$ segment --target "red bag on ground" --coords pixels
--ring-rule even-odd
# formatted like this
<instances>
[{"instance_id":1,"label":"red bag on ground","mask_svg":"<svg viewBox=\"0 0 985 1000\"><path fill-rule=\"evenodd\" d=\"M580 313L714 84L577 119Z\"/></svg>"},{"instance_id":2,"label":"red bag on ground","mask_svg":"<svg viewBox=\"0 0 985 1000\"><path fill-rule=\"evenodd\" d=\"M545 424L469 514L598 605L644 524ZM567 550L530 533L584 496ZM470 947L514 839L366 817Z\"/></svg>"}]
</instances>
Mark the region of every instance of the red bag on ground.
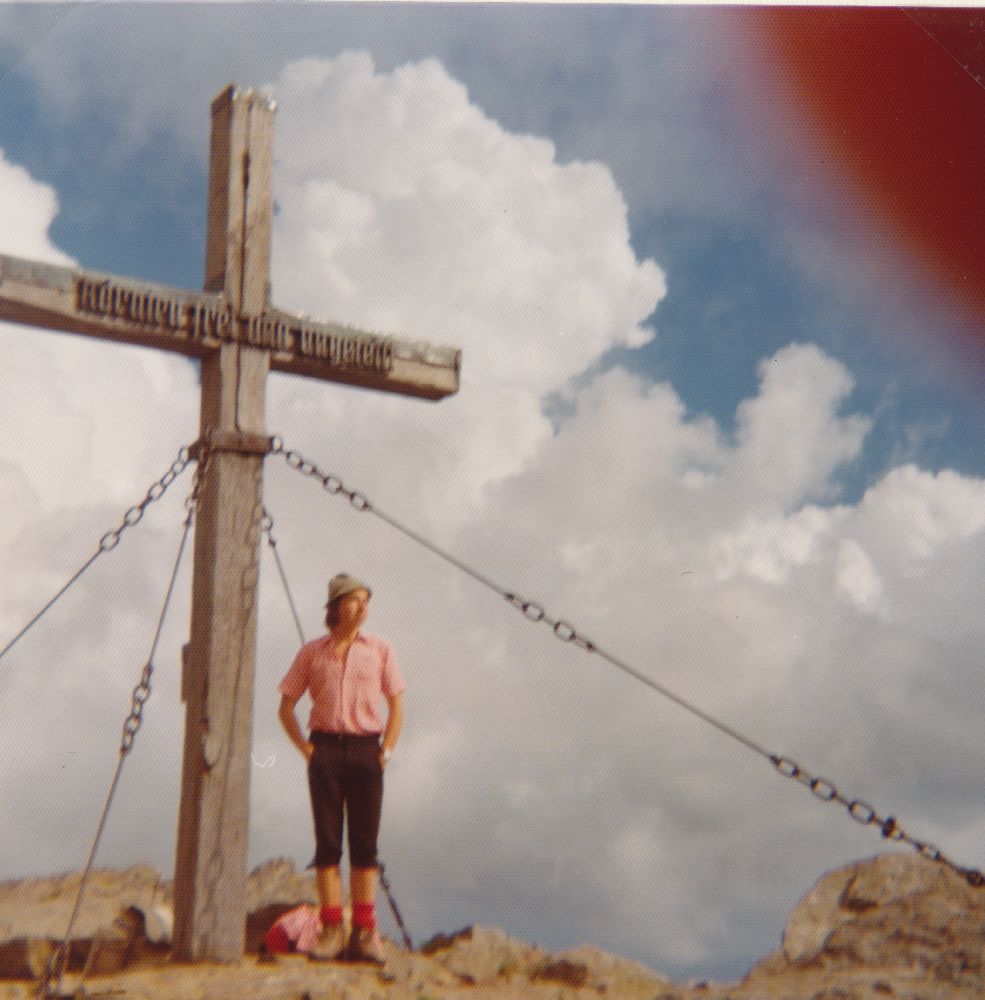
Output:
<instances>
[{"instance_id":1,"label":"red bag on ground","mask_svg":"<svg viewBox=\"0 0 985 1000\"><path fill-rule=\"evenodd\" d=\"M271 954L280 954L292 952L308 952L314 945L321 929L321 925L317 908L307 904L303 904L287 912L277 919L268 931L264 941L265 950Z\"/></svg>"}]
</instances>

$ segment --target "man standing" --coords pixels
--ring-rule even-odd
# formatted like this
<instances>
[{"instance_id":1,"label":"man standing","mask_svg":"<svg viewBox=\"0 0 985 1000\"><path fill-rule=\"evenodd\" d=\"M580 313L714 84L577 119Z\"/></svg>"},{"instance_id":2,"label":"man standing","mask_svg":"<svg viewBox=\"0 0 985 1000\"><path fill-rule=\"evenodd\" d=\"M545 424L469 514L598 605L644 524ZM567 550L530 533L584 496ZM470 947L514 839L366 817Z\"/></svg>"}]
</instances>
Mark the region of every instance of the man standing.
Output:
<instances>
[{"instance_id":1,"label":"man standing","mask_svg":"<svg viewBox=\"0 0 985 1000\"><path fill-rule=\"evenodd\" d=\"M315 866L322 928L309 957L318 960L348 959L384 964L382 945L376 925L377 842L383 795L383 772L395 748L403 722L402 694L405 685L392 650L387 641L358 631L367 617L371 591L361 581L342 573L329 582L326 622L328 634L303 646L279 686L282 697L278 714L288 736L306 759L316 839ZM347 944L343 928L343 901L340 869L344 816L347 827L351 874L352 932ZM304 737L295 713L296 701L307 691L312 699L308 740ZM388 705L385 727L380 716L381 697Z\"/></svg>"}]
</instances>

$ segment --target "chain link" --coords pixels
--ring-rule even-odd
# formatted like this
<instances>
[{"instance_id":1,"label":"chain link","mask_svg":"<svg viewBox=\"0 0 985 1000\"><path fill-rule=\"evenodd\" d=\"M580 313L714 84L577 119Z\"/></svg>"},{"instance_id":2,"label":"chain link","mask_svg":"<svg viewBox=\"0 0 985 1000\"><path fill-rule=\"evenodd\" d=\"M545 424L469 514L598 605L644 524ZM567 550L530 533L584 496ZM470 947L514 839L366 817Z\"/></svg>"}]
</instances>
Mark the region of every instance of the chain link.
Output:
<instances>
[{"instance_id":1,"label":"chain link","mask_svg":"<svg viewBox=\"0 0 985 1000\"><path fill-rule=\"evenodd\" d=\"M298 452L285 449L282 439L274 436L271 440L270 453L282 455L289 467L302 474L320 481L324 490L331 495L343 495L355 509L361 511L369 511L373 510L372 504L362 493L347 489L342 480L335 475L323 473L314 463L302 457Z\"/></svg>"},{"instance_id":2,"label":"chain link","mask_svg":"<svg viewBox=\"0 0 985 1000\"><path fill-rule=\"evenodd\" d=\"M770 761L779 774L805 785L819 800L843 805L851 818L861 825L878 827L885 839L910 845L923 857L946 865L977 887L985 887L985 875L979 870L961 867L944 855L937 847L909 836L899 825L895 817L881 817L873 806L861 800L845 798L831 781L808 773L790 758L771 752L606 651L578 632L574 625L562 619L554 619L541 604L524 598L504 588L371 504L363 494L347 488L338 476L323 473L312 463L294 451L287 450L279 436L272 439L271 453L282 454L290 467L321 481L327 492L345 496L356 510L371 512L406 536L500 595L529 621L548 625L557 639L597 655L759 755Z\"/></svg>"},{"instance_id":3,"label":"chain link","mask_svg":"<svg viewBox=\"0 0 985 1000\"><path fill-rule=\"evenodd\" d=\"M154 670L153 661L172 599L175 585L193 523L197 500L203 484L208 457L207 449L199 458L192 490L185 502L186 515L178 549L153 637L147 661L142 670L140 678L131 695L131 709L123 725L117 765L80 883L74 908L63 940L50 956L39 986L38 995L43 998L58 996L58 988L67 965L72 932L80 911L87 885L121 777L125 761L131 750L143 720L143 710L151 694L151 678ZM160 498L192 459L190 449L183 448L178 458L165 475L151 487L142 503L128 510L119 529L109 535L115 535L112 545L104 549L101 542L98 554L116 546L124 529L139 522L147 505ZM77 993L81 996L83 988L80 983ZM57 984L53 994L51 985L53 981ZM84 981L88 965L81 976Z\"/></svg>"},{"instance_id":4,"label":"chain link","mask_svg":"<svg viewBox=\"0 0 985 1000\"><path fill-rule=\"evenodd\" d=\"M193 459L191 447L185 446L180 449L177 457L165 474L150 487L142 501L126 511L118 527L102 536L96 550L60 589L0 651L1 660L25 634L32 628L102 555L114 549L127 529L139 523L149 505L160 499ZM200 460L196 473L196 487L186 504L193 506L204 470Z\"/></svg>"},{"instance_id":5,"label":"chain link","mask_svg":"<svg viewBox=\"0 0 985 1000\"><path fill-rule=\"evenodd\" d=\"M874 806L860 799L851 799L841 793L833 782L825 778L813 775L788 757L772 754L771 760L778 773L805 786L821 801L842 805L851 819L863 826L877 827L884 839L909 845L923 857L946 865L966 879L970 885L977 887L985 886L985 874L978 870L959 866L934 845L910 836L902 827L894 816L882 817Z\"/></svg>"},{"instance_id":6,"label":"chain link","mask_svg":"<svg viewBox=\"0 0 985 1000\"><path fill-rule=\"evenodd\" d=\"M597 648L595 644L577 631L573 625L562 619L553 620L542 606L534 602L528 601L517 595L505 591L502 596L514 607L520 611L527 620L536 623L543 623L550 627L555 637L564 643L569 643L588 652L596 652Z\"/></svg>"},{"instance_id":7,"label":"chain link","mask_svg":"<svg viewBox=\"0 0 985 1000\"><path fill-rule=\"evenodd\" d=\"M154 670L152 649L151 657L144 667L139 681L132 693L131 711L123 725L120 754L125 757L130 751L142 722L144 707L151 694L151 678ZM139 521L147 504L159 499L192 459L190 449L184 447L177 460L163 477L150 488L142 504L130 509L124 517L123 524L129 526ZM192 525L199 495L203 486L211 452L206 443L199 449L192 489L185 501L186 515L182 545L178 560L179 565L185 540ZM154 641L155 650L160 632L160 625ZM170 587L164 610L170 602ZM138 512L133 518L131 512Z\"/></svg>"},{"instance_id":8,"label":"chain link","mask_svg":"<svg viewBox=\"0 0 985 1000\"><path fill-rule=\"evenodd\" d=\"M143 669L140 681L133 691L131 712L124 723L120 749L120 753L124 755L129 753L132 748L135 737L141 725L143 708L151 693L150 679L153 672L153 664L148 662Z\"/></svg>"},{"instance_id":9,"label":"chain link","mask_svg":"<svg viewBox=\"0 0 985 1000\"><path fill-rule=\"evenodd\" d=\"M119 542L121 537L126 530L140 522L148 506L162 497L170 486L181 474L192 460L191 449L187 446L181 448L176 459L162 477L149 488L143 500L126 511L118 527L102 536L99 543L100 553L111 551Z\"/></svg>"}]
</instances>

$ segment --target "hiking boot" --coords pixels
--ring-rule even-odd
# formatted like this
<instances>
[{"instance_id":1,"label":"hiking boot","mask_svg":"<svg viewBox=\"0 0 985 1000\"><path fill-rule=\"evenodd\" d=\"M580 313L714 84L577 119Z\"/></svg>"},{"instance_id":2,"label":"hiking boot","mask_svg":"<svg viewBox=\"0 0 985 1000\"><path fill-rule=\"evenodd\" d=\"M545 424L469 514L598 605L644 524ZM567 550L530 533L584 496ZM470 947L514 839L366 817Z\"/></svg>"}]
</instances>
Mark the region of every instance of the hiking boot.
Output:
<instances>
[{"instance_id":1,"label":"hiking boot","mask_svg":"<svg viewBox=\"0 0 985 1000\"><path fill-rule=\"evenodd\" d=\"M346 958L353 962L367 962L381 966L385 964L382 943L378 930L374 928L354 927L350 936Z\"/></svg>"},{"instance_id":2,"label":"hiking boot","mask_svg":"<svg viewBox=\"0 0 985 1000\"><path fill-rule=\"evenodd\" d=\"M308 954L310 959L316 961L334 961L342 958L345 950L345 936L343 924L329 924L322 927L316 942Z\"/></svg>"}]
</instances>

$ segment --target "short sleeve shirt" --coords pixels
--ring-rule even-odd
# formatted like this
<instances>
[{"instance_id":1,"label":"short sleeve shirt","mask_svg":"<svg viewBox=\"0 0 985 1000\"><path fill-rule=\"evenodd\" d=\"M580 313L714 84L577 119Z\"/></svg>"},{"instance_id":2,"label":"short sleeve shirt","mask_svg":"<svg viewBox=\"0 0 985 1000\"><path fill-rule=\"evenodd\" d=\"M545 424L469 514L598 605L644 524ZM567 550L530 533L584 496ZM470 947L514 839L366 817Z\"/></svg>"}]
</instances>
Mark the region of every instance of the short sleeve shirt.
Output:
<instances>
[{"instance_id":1,"label":"short sleeve shirt","mask_svg":"<svg viewBox=\"0 0 985 1000\"><path fill-rule=\"evenodd\" d=\"M380 714L380 698L391 697L405 690L405 684L392 649L386 641L375 636L359 633L352 642L343 661L336 653L334 642L330 634L305 644L298 653L291 667L279 685L282 694L295 702L307 691L313 701L309 719L309 729L335 733L373 734L382 732L383 725Z\"/></svg>"}]
</instances>

